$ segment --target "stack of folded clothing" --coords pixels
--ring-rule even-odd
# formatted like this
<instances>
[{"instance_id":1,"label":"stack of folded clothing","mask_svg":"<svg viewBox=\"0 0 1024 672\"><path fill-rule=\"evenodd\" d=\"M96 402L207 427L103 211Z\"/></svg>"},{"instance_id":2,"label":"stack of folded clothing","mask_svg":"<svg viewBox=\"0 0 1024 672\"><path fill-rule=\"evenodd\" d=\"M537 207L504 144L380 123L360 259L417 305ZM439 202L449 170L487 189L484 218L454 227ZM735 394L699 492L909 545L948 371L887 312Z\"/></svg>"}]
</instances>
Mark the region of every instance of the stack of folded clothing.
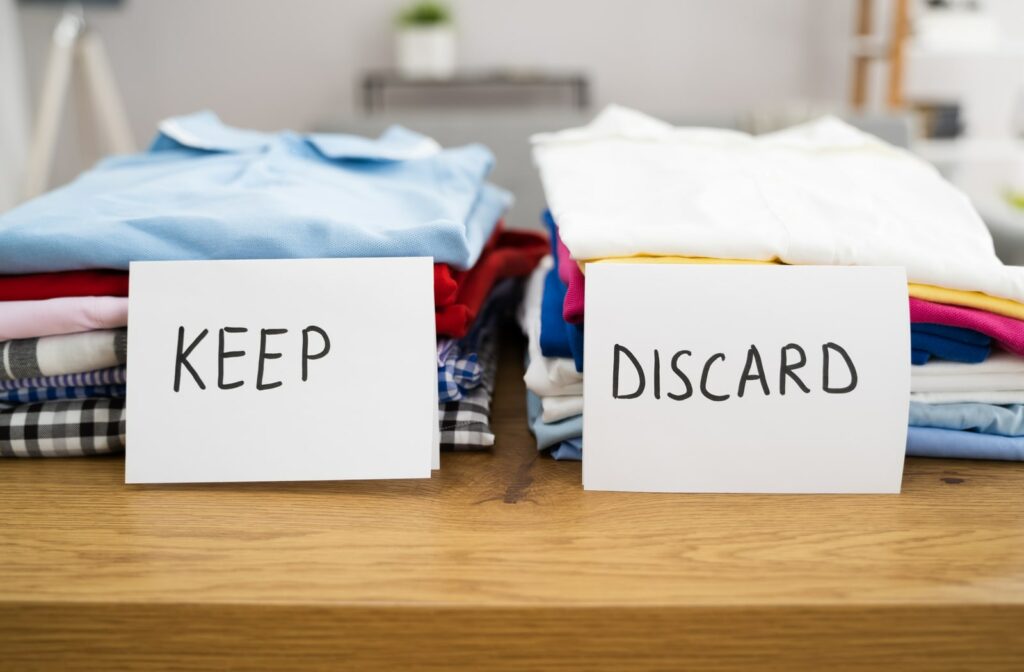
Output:
<instances>
[{"instance_id":1,"label":"stack of folded clothing","mask_svg":"<svg viewBox=\"0 0 1024 672\"><path fill-rule=\"evenodd\" d=\"M530 232L504 231L500 227L477 264L467 272L448 272L457 287L451 299L435 290L436 322L438 337L438 386L440 405L441 446L443 450L461 451L486 449L494 444L495 438L489 426L490 404L497 368L497 348L501 327L522 299L522 277L530 275L546 251L547 241L542 235Z\"/></svg>"},{"instance_id":2,"label":"stack of folded clothing","mask_svg":"<svg viewBox=\"0 0 1024 672\"><path fill-rule=\"evenodd\" d=\"M77 455L103 453L124 448L125 370L128 280L126 274L114 271L83 271L0 277L0 455Z\"/></svg>"},{"instance_id":3,"label":"stack of folded clothing","mask_svg":"<svg viewBox=\"0 0 1024 672\"><path fill-rule=\"evenodd\" d=\"M418 256L433 256L442 440L447 449L477 449L494 443L489 428L489 397L494 374L495 322L516 298L515 287L502 279L528 276L547 249L542 235L504 231L500 221L511 202L510 195L485 181L494 157L479 144L444 150L431 139L395 126L376 140L343 135L281 133L269 134L227 127L209 112L164 121L150 150L139 155L107 159L69 185L0 215L0 355L0 456L84 455L124 448L126 378L127 268L131 261L166 260Z\"/></svg>"},{"instance_id":4,"label":"stack of folded clothing","mask_svg":"<svg viewBox=\"0 0 1024 672\"><path fill-rule=\"evenodd\" d=\"M528 421L537 441L539 450L550 450L550 454L557 459L581 459L583 390L582 375L573 358L565 356L562 349L558 355L549 348L546 355L544 345L560 339L551 335L551 330L565 332L564 322L550 320L551 297L560 293L550 289L549 277L557 277L557 270L551 256L544 259L530 278L519 313L519 323L528 340L525 382L527 387L527 405Z\"/></svg>"},{"instance_id":5,"label":"stack of folded clothing","mask_svg":"<svg viewBox=\"0 0 1024 672\"><path fill-rule=\"evenodd\" d=\"M573 271L579 272L558 239L550 215L544 217L551 230L552 254L545 258L530 277L519 313L520 326L528 338L526 381L528 399L527 408L530 427L537 440L539 450L550 450L550 454L557 459L580 459L582 443L583 377L583 334L581 326L563 319L563 308L571 305L573 299L568 292Z\"/></svg>"},{"instance_id":6,"label":"stack of folded clothing","mask_svg":"<svg viewBox=\"0 0 1024 672\"><path fill-rule=\"evenodd\" d=\"M908 454L913 455L1008 460L1024 460L1024 321L1013 316L1024 317L1015 302L993 301L991 297L962 293L932 292L932 301L911 297L910 303L913 355L915 366L912 373ZM921 340L922 330L928 341Z\"/></svg>"},{"instance_id":7,"label":"stack of folded clothing","mask_svg":"<svg viewBox=\"0 0 1024 672\"><path fill-rule=\"evenodd\" d=\"M550 449L556 458L580 459L582 444L582 350L586 265L607 260L641 263L894 265L906 267L909 282L912 374L908 455L1024 460L1024 269L1004 266L996 256L987 229L965 197L922 160L830 118L756 138L732 131L675 128L634 111L612 106L586 127L535 136L534 151L551 211L544 216L552 234L553 254L531 278L519 319L530 343L527 375L529 420L540 450Z\"/></svg>"}]
</instances>

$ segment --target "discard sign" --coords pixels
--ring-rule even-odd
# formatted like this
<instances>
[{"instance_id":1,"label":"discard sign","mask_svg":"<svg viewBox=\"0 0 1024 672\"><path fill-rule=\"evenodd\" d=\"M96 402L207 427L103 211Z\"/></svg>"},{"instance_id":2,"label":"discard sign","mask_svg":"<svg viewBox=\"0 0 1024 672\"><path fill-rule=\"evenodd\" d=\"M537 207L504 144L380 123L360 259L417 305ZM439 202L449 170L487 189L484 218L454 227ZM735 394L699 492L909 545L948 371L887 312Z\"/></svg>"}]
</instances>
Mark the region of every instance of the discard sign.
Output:
<instances>
[{"instance_id":1,"label":"discard sign","mask_svg":"<svg viewBox=\"0 0 1024 672\"><path fill-rule=\"evenodd\" d=\"M436 463L438 443L436 363L432 262L429 258L148 262L131 264L128 344L129 380L126 469L127 483L426 478Z\"/></svg>"},{"instance_id":2,"label":"discard sign","mask_svg":"<svg viewBox=\"0 0 1024 672\"><path fill-rule=\"evenodd\" d=\"M909 320L906 278L903 268L643 264L602 262L587 266L584 398L584 485L587 489L674 492L891 493L900 491L907 428L910 368Z\"/></svg>"}]
</instances>

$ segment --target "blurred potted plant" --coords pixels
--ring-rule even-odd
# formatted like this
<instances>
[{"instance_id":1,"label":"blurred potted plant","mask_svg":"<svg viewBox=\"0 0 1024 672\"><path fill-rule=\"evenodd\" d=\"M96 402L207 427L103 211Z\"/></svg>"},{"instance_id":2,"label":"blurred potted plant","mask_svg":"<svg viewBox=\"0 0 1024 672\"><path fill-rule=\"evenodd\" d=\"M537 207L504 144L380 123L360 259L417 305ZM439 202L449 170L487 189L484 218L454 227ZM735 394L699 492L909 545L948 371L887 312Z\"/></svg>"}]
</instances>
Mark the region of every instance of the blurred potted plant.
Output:
<instances>
[{"instance_id":1,"label":"blurred potted plant","mask_svg":"<svg viewBox=\"0 0 1024 672\"><path fill-rule=\"evenodd\" d=\"M445 79L454 75L456 63L456 38L451 13L447 6L439 2L424 1L414 3L398 14L397 52L398 71L405 77L421 79Z\"/></svg>"}]
</instances>

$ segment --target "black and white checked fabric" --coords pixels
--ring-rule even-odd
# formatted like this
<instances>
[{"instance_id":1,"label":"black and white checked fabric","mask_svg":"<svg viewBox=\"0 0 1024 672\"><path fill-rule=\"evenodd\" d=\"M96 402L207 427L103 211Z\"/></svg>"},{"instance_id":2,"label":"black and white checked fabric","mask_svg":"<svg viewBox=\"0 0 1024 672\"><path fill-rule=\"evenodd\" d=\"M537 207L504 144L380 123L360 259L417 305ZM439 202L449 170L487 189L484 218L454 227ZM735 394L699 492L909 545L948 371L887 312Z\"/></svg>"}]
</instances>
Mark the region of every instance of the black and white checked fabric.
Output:
<instances>
[{"instance_id":1,"label":"black and white checked fabric","mask_svg":"<svg viewBox=\"0 0 1024 672\"><path fill-rule=\"evenodd\" d=\"M497 329L493 328L480 336L478 358L482 373L481 385L463 394L461 399L440 404L440 436L441 450L450 451L462 451L481 450L494 446L495 438L489 423L491 402L497 365Z\"/></svg>"},{"instance_id":2,"label":"black and white checked fabric","mask_svg":"<svg viewBox=\"0 0 1024 672\"><path fill-rule=\"evenodd\" d=\"M438 393L440 402L447 402L459 400L470 390L478 386L482 379L482 370L476 352L465 352L455 340L445 339L438 342Z\"/></svg>"},{"instance_id":3,"label":"black and white checked fabric","mask_svg":"<svg viewBox=\"0 0 1024 672\"><path fill-rule=\"evenodd\" d=\"M62 400L23 404L0 411L0 457L53 457L93 455L123 450L125 445L125 398Z\"/></svg>"}]
</instances>

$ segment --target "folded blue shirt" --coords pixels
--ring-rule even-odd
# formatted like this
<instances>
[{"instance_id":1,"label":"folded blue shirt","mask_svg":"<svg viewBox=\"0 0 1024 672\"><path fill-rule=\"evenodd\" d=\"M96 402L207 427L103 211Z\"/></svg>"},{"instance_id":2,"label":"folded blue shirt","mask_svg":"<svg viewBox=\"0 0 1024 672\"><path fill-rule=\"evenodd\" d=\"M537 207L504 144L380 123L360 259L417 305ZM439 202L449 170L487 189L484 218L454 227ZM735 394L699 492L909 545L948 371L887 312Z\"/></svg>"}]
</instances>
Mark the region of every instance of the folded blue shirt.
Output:
<instances>
[{"instance_id":1,"label":"folded blue shirt","mask_svg":"<svg viewBox=\"0 0 1024 672\"><path fill-rule=\"evenodd\" d=\"M910 456L1017 461L1024 460L1024 437L1014 436L1005 436L958 430L910 426L908 430L906 455Z\"/></svg>"},{"instance_id":2,"label":"folded blue shirt","mask_svg":"<svg viewBox=\"0 0 1024 672\"><path fill-rule=\"evenodd\" d=\"M126 385L120 384L110 385L93 385L50 387L20 388L9 390L0 391L0 407L5 407L30 403L55 400L67 400L93 398L117 398L126 396Z\"/></svg>"},{"instance_id":3,"label":"folded blue shirt","mask_svg":"<svg viewBox=\"0 0 1024 672\"><path fill-rule=\"evenodd\" d=\"M68 185L33 200L0 216L0 273L28 273L93 268L126 268L132 260L349 257L366 256L429 256L462 269L473 266L495 226L511 203L510 194L485 182L494 158L481 144L443 150L431 139L396 126L375 140L345 135L254 132L224 126L214 114L206 112L166 120L148 153L106 159Z\"/></svg>"},{"instance_id":4,"label":"folded blue shirt","mask_svg":"<svg viewBox=\"0 0 1024 672\"><path fill-rule=\"evenodd\" d=\"M571 358L572 354L565 322L562 315L562 309L565 293L565 288L558 276L557 267L552 267L546 275L542 298L541 313L540 345L542 353L545 357L552 357Z\"/></svg>"},{"instance_id":5,"label":"folded blue shirt","mask_svg":"<svg viewBox=\"0 0 1024 672\"><path fill-rule=\"evenodd\" d=\"M912 364L923 365L933 357L940 359L968 363L980 363L987 359L991 351L991 338L984 334L968 329L943 325L923 323L912 323L911 331Z\"/></svg>"},{"instance_id":6,"label":"folded blue shirt","mask_svg":"<svg viewBox=\"0 0 1024 672\"><path fill-rule=\"evenodd\" d=\"M971 345L985 346L990 345L992 340L990 336L972 329L932 323L911 323L911 333L935 335L947 339Z\"/></svg>"}]
</instances>

